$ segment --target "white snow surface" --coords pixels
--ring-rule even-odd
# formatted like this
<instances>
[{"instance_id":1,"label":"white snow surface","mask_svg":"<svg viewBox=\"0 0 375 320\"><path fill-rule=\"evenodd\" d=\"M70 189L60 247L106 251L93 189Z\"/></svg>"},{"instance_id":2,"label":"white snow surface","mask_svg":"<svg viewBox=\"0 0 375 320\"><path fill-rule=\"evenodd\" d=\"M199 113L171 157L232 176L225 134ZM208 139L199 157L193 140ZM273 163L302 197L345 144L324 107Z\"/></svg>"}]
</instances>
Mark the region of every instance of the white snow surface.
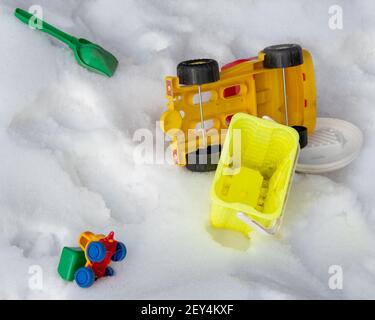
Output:
<instances>
[{"instance_id":1,"label":"white snow surface","mask_svg":"<svg viewBox=\"0 0 375 320\"><path fill-rule=\"evenodd\" d=\"M371 1L338 1L175 0L171 1L133 0L37 0L44 11L45 20L76 36L87 38L114 53L121 63L113 78L102 77L78 66L68 48L43 33L31 30L12 16L15 7L30 8L34 1L0 0L0 266L0 299L284 299L329 299L374 298L375 286L375 196L375 107L375 3ZM318 114L350 121L364 130L365 143L359 158L345 169L325 175L295 175L280 235L272 237L255 234L251 241L234 232L213 230L209 226L210 189L213 173L197 174L172 165L142 165L134 162L133 153L138 143L133 140L133 133L141 127L155 131L155 124L166 107L163 79L166 74L175 74L178 62L191 58L211 57L223 64L238 58L253 56L267 45L298 42L311 52L314 59L318 99ZM114 229L117 238L127 245L128 255L125 261L113 265L117 276L99 280L90 289L80 289L75 283L63 281L56 272L62 246L75 246L80 233L86 230L104 234ZM335 3L343 7L343 30L330 30L328 8ZM331 290L328 285L330 265L343 267L343 290ZM39 289L29 285L34 264L43 269L43 285Z\"/></svg>"}]
</instances>

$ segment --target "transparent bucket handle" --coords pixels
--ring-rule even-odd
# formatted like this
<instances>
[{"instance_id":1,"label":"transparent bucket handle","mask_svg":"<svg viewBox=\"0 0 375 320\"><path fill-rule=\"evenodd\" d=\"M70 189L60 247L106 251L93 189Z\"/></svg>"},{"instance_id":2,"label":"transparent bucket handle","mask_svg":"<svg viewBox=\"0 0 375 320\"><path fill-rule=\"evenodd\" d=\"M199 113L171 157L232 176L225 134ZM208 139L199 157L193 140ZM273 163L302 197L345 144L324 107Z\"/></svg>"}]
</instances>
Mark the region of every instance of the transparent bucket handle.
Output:
<instances>
[{"instance_id":1,"label":"transparent bucket handle","mask_svg":"<svg viewBox=\"0 0 375 320\"><path fill-rule=\"evenodd\" d=\"M278 231L280 227L281 223L281 217L277 219L277 220L272 227L268 228L266 228L254 220L252 219L247 215L241 212L237 212L237 218L251 227L255 229L261 233L262 234L270 236L275 235Z\"/></svg>"}]
</instances>

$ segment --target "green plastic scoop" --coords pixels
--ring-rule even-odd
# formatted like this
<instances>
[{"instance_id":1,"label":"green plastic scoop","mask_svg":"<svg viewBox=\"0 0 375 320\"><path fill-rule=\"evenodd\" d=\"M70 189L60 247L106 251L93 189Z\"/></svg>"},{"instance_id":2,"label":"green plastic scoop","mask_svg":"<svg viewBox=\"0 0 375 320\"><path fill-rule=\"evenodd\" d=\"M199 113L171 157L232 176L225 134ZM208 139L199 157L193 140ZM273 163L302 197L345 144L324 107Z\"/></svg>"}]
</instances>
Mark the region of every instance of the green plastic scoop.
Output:
<instances>
[{"instance_id":1,"label":"green plastic scoop","mask_svg":"<svg viewBox=\"0 0 375 320\"><path fill-rule=\"evenodd\" d=\"M118 65L118 61L112 54L101 47L85 39L79 39L63 32L34 16L28 12L21 9L17 8L14 13L16 17L24 23L29 24L31 18L34 17L37 24L42 26L40 30L58 39L68 45L73 51L77 62L82 66L88 69L111 77L114 73Z\"/></svg>"}]
</instances>

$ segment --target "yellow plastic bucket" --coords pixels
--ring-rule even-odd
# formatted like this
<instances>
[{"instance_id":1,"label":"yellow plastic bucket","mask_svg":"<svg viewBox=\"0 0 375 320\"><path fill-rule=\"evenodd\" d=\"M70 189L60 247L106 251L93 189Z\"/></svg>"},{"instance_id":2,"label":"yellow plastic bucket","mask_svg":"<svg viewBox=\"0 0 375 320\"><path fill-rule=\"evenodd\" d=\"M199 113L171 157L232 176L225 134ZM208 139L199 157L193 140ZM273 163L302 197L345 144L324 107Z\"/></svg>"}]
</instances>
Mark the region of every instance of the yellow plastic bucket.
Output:
<instances>
[{"instance_id":1,"label":"yellow plastic bucket","mask_svg":"<svg viewBox=\"0 0 375 320\"><path fill-rule=\"evenodd\" d=\"M292 180L299 151L299 134L292 128L272 121L259 118L242 113L238 113L232 118L215 175L211 191L211 222L214 227L230 229L241 232L247 236L255 229L259 229L269 234L274 234L279 227Z\"/></svg>"}]
</instances>

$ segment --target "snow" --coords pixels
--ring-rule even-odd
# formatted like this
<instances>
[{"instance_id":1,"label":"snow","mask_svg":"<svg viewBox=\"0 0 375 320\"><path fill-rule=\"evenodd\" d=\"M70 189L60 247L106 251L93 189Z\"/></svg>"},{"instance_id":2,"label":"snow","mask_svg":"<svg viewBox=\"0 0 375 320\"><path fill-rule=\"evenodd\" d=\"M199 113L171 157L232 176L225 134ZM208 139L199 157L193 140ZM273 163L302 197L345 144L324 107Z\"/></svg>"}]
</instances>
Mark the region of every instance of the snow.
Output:
<instances>
[{"instance_id":1,"label":"snow","mask_svg":"<svg viewBox=\"0 0 375 320\"><path fill-rule=\"evenodd\" d=\"M11 14L16 6L28 9L34 1L1 0L0 75L1 116L0 123L0 299L78 298L153 299L310 299L373 298L375 287L374 210L375 130L375 89L375 34L374 3L370 1L239 1L177 0L171 1L131 0L53 1L39 0L45 19L68 32L94 41L115 54L121 63L112 79L89 72L76 64L70 51L58 42L19 23ZM138 143L132 140L135 132L139 127L155 131L155 123L165 109L163 77L174 73L177 63L188 58L213 57L223 64L235 59L252 56L268 45L287 42L300 43L313 54L317 82L319 115L340 118L354 123L363 130L366 141L360 157L347 168L323 176L296 174L280 235L272 238L257 234L250 241L235 232L213 230L209 225L209 191L213 174L194 174L169 164L134 164L133 155ZM56 271L62 247L76 245L78 235L85 230L104 233L114 230L117 238L126 243L129 252L125 262L114 264L116 277L99 281L90 289L83 290L60 279ZM330 30L328 8L337 3L343 8L344 29ZM329 268L333 265L341 266L343 271L343 290L329 289ZM41 266L43 285L39 289L29 285L34 266Z\"/></svg>"}]
</instances>

